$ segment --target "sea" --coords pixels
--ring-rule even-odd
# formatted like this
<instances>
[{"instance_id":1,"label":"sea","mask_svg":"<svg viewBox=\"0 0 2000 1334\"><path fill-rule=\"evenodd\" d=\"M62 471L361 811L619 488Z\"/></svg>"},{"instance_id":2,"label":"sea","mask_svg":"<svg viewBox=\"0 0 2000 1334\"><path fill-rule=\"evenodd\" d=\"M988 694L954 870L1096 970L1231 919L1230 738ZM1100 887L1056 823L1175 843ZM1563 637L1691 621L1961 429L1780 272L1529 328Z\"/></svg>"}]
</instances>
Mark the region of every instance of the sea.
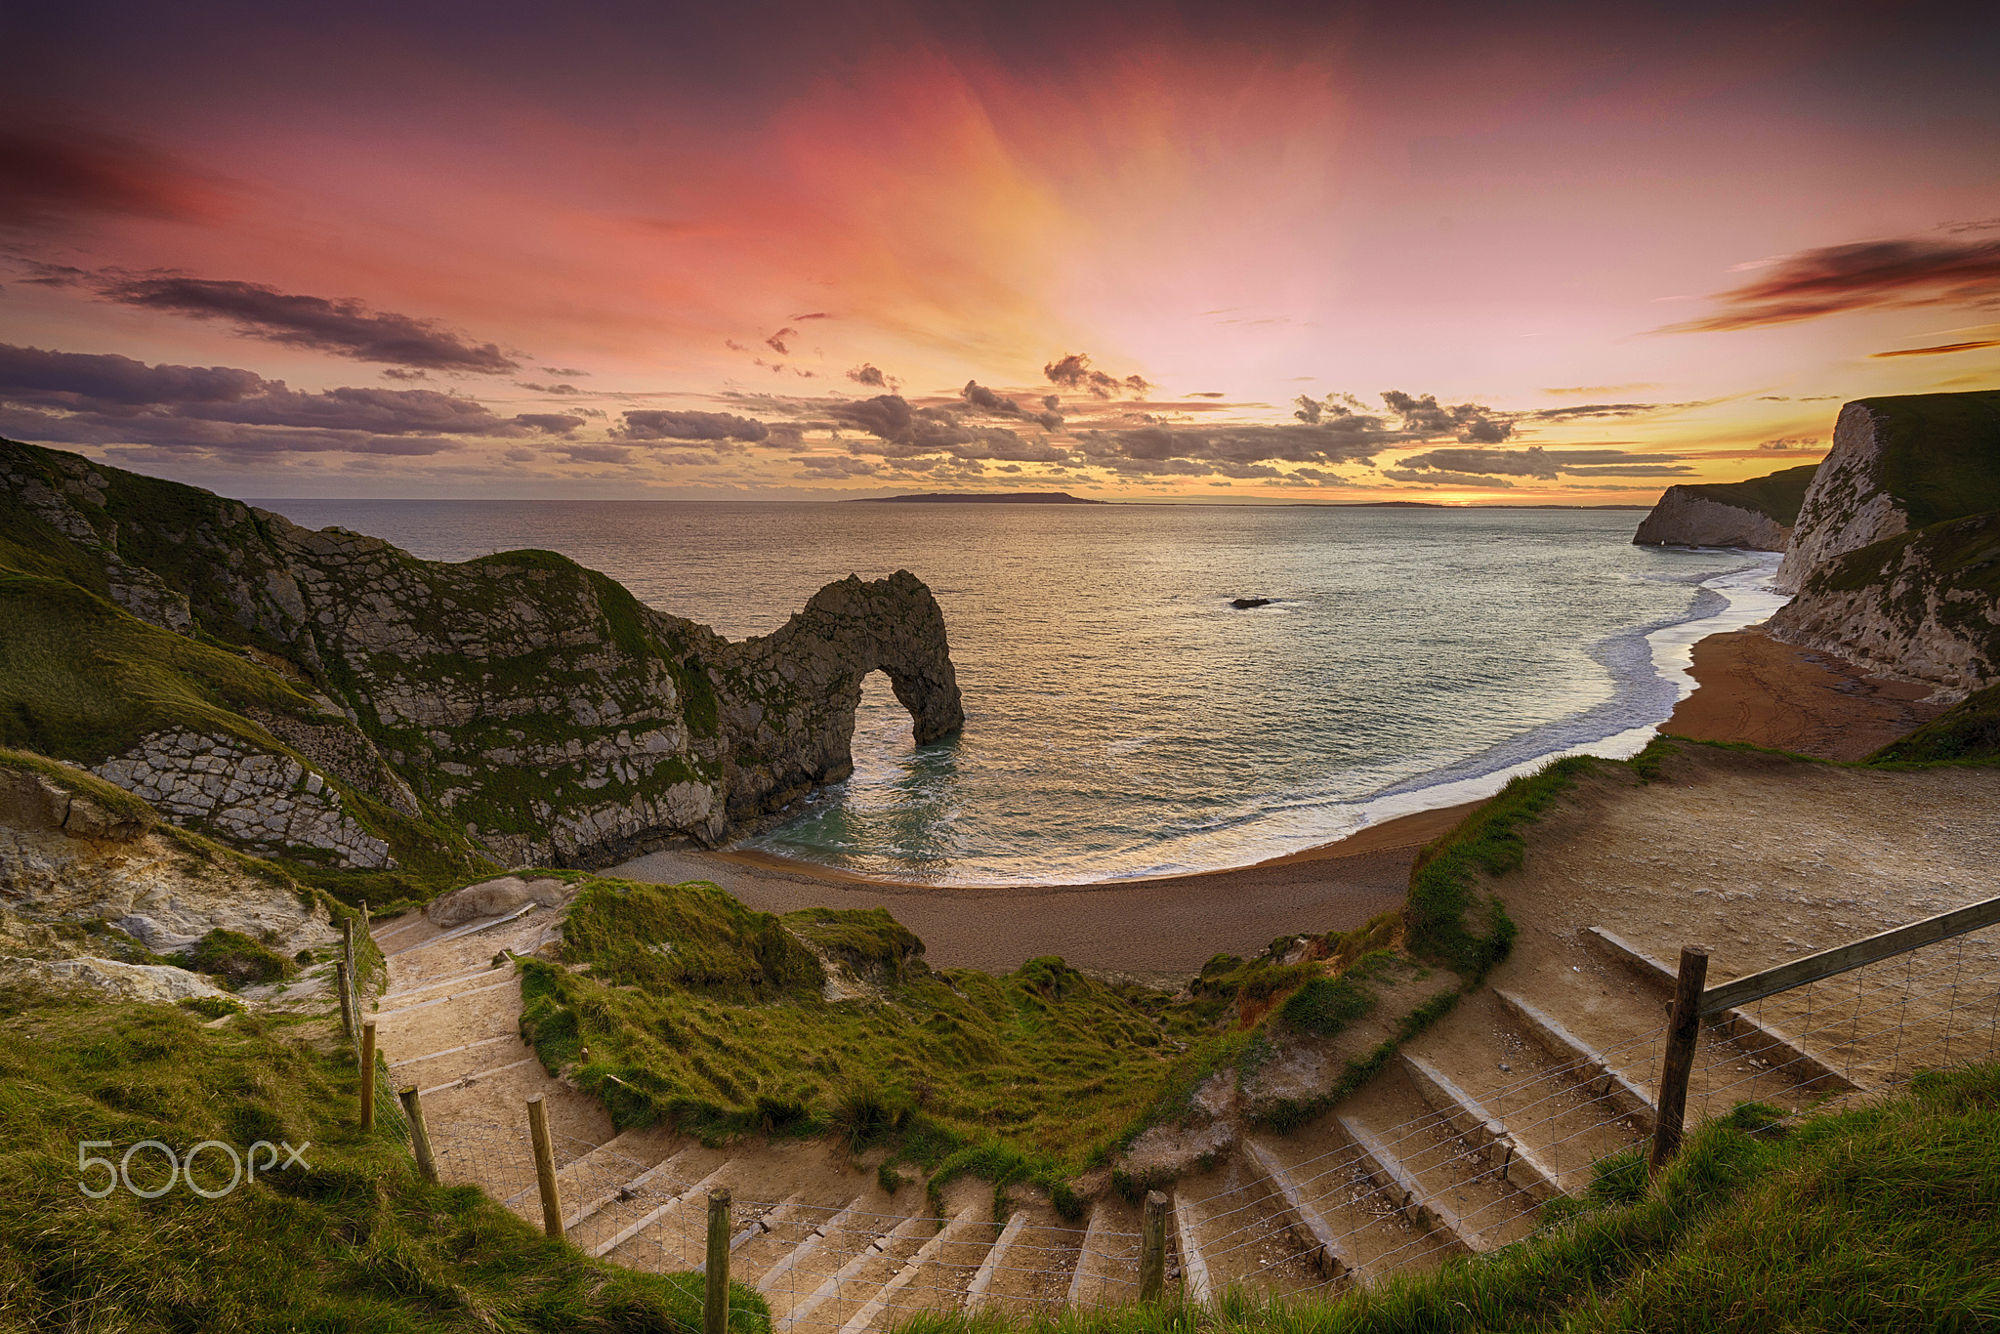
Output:
<instances>
[{"instance_id":1,"label":"sea","mask_svg":"<svg viewBox=\"0 0 2000 1334\"><path fill-rule=\"evenodd\" d=\"M853 777L802 801L744 847L868 876L949 887L1097 882L1238 867L1330 842L1395 816L1474 799L1562 754L1636 754L1693 684L1686 669L1695 639L1766 619L1784 600L1770 588L1776 555L1633 546L1639 512L1612 510L814 502L282 500L256 502L309 526L336 525L383 537L425 558L453 561L525 546L555 550L617 578L648 604L738 638L774 631L822 585L853 573L872 579L905 567L929 584L942 606L967 718L962 735L917 748L908 718L879 672L867 678L855 727ZM1235 609L1237 597L1270 598L1269 606Z\"/></svg>"}]
</instances>

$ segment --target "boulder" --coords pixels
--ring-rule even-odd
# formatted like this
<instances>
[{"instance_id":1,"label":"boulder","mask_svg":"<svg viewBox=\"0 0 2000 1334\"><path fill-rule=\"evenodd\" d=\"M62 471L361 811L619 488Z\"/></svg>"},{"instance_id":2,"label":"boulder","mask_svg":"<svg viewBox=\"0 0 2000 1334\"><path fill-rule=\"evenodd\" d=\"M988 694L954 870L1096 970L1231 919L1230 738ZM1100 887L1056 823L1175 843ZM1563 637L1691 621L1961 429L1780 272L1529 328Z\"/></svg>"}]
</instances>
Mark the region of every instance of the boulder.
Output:
<instances>
[{"instance_id":1,"label":"boulder","mask_svg":"<svg viewBox=\"0 0 2000 1334\"><path fill-rule=\"evenodd\" d=\"M200 975L175 966L129 964L93 956L42 960L0 955L0 979L27 982L63 991L84 991L127 1001L170 1002L199 997L218 997L228 994Z\"/></svg>"},{"instance_id":2,"label":"boulder","mask_svg":"<svg viewBox=\"0 0 2000 1334\"><path fill-rule=\"evenodd\" d=\"M542 906L556 906L565 901L569 889L562 881L551 878L525 879L519 876L508 875L466 886L439 897L424 909L427 920L440 927L453 927L483 918L504 915L532 902Z\"/></svg>"}]
</instances>

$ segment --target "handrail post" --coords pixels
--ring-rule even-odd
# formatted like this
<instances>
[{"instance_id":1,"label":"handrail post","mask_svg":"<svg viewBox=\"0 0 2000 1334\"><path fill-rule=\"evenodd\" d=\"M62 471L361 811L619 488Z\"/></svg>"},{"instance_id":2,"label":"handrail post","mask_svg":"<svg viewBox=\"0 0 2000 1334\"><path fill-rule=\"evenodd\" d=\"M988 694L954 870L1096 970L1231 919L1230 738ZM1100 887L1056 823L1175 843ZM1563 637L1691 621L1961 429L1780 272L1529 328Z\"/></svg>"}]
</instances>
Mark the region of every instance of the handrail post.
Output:
<instances>
[{"instance_id":1,"label":"handrail post","mask_svg":"<svg viewBox=\"0 0 2000 1334\"><path fill-rule=\"evenodd\" d=\"M375 1118L375 1059L377 1034L376 1023L373 1019L365 1020L362 1027L360 1105L360 1124L363 1131L372 1130Z\"/></svg>"},{"instance_id":2,"label":"handrail post","mask_svg":"<svg viewBox=\"0 0 2000 1334\"><path fill-rule=\"evenodd\" d=\"M546 1235L559 1239L565 1236L552 1143L548 1126L546 1110L542 1093L529 1095L527 1102L531 1139Z\"/></svg>"},{"instance_id":3,"label":"handrail post","mask_svg":"<svg viewBox=\"0 0 2000 1334\"><path fill-rule=\"evenodd\" d=\"M709 1191L703 1318L703 1334L726 1334L729 1310L730 1219L731 1193L726 1186Z\"/></svg>"},{"instance_id":4,"label":"handrail post","mask_svg":"<svg viewBox=\"0 0 2000 1334\"><path fill-rule=\"evenodd\" d=\"M1139 1300L1152 1304L1160 1299L1164 1288L1167 1197L1159 1191L1154 1190L1147 1193L1142 1219L1141 1250L1139 1277Z\"/></svg>"},{"instance_id":5,"label":"handrail post","mask_svg":"<svg viewBox=\"0 0 2000 1334\"><path fill-rule=\"evenodd\" d=\"M1675 998L1667 1032L1658 1096L1656 1125L1649 1162L1649 1175L1657 1175L1679 1148L1683 1134L1687 1091L1696 1052L1702 999L1709 956L1705 949L1688 945L1681 950Z\"/></svg>"},{"instance_id":6,"label":"handrail post","mask_svg":"<svg viewBox=\"0 0 2000 1334\"><path fill-rule=\"evenodd\" d=\"M414 1156L421 1175L432 1184L439 1184L439 1175L428 1134L417 1085L412 1084L401 1088L398 1096L410 1126Z\"/></svg>"}]
</instances>

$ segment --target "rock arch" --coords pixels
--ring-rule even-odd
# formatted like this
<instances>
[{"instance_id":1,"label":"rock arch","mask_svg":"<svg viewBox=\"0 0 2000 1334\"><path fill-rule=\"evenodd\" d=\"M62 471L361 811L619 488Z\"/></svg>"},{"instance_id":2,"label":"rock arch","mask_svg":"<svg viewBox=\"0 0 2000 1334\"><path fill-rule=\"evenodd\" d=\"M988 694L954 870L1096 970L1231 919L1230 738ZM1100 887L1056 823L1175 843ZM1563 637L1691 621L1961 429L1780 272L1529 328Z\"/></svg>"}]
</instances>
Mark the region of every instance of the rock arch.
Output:
<instances>
[{"instance_id":1,"label":"rock arch","mask_svg":"<svg viewBox=\"0 0 2000 1334\"><path fill-rule=\"evenodd\" d=\"M958 732L964 724L962 700L950 656L942 612L930 590L910 572L900 570L884 580L864 581L855 576L824 587L777 632L726 646L710 676L716 683L723 732L732 744L725 761L726 808L732 821L750 821L818 785L844 779L852 770L851 744L863 677L881 670L912 719L915 742L921 746Z\"/></svg>"}]
</instances>

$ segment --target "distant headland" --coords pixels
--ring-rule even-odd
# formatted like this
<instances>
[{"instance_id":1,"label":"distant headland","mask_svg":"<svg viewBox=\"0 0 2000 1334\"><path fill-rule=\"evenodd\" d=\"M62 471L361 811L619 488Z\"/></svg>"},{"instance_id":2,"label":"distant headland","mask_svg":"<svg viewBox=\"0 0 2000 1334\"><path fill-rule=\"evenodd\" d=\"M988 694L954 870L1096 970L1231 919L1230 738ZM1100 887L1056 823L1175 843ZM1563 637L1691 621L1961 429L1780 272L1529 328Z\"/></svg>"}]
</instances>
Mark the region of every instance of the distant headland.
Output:
<instances>
[{"instance_id":1,"label":"distant headland","mask_svg":"<svg viewBox=\"0 0 2000 1334\"><path fill-rule=\"evenodd\" d=\"M983 493L919 493L853 498L866 503L910 502L927 503L1050 504L1103 505L1105 501L1077 497L1061 491L1036 491L1031 492Z\"/></svg>"}]
</instances>

